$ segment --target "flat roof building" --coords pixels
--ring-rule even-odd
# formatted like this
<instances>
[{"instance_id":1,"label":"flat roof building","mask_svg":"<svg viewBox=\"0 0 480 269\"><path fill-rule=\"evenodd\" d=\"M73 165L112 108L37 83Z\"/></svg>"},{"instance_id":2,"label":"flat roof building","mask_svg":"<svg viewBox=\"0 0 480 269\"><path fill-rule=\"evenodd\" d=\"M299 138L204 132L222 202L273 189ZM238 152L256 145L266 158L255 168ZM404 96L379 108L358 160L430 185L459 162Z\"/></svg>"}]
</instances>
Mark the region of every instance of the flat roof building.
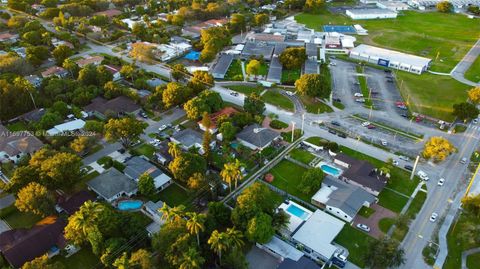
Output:
<instances>
[{"instance_id":1,"label":"flat roof building","mask_svg":"<svg viewBox=\"0 0 480 269\"><path fill-rule=\"evenodd\" d=\"M80 119L75 119L75 120L64 123L57 125L56 125L52 128L48 130L47 129L47 134L51 136L52 136L66 132L69 132L78 130L82 129L85 125L85 121L84 121Z\"/></svg>"},{"instance_id":2,"label":"flat roof building","mask_svg":"<svg viewBox=\"0 0 480 269\"><path fill-rule=\"evenodd\" d=\"M279 60L280 59L276 56L273 56L271 60L267 77L266 81L276 83L281 83L281 79L282 75L283 67Z\"/></svg>"},{"instance_id":3,"label":"flat roof building","mask_svg":"<svg viewBox=\"0 0 480 269\"><path fill-rule=\"evenodd\" d=\"M354 20L375 19L383 19L396 18L397 16L397 12L387 9L374 8L370 9L352 9L346 10L346 15L350 17Z\"/></svg>"},{"instance_id":4,"label":"flat roof building","mask_svg":"<svg viewBox=\"0 0 480 269\"><path fill-rule=\"evenodd\" d=\"M265 60L270 61L271 58L273 54L274 49L274 45L271 45L264 42L247 42L244 47L242 51L241 56L242 58L247 59L253 56L260 57L261 57Z\"/></svg>"},{"instance_id":5,"label":"flat roof building","mask_svg":"<svg viewBox=\"0 0 480 269\"><path fill-rule=\"evenodd\" d=\"M304 74L317 74L319 73L319 69L318 64L316 60L307 59L305 62L304 67Z\"/></svg>"},{"instance_id":6,"label":"flat roof building","mask_svg":"<svg viewBox=\"0 0 480 269\"><path fill-rule=\"evenodd\" d=\"M426 58L418 56L395 51L372 46L368 45L361 44L350 51L350 57L359 60L364 61L382 66L418 74L420 74L428 69L431 59Z\"/></svg>"}]
</instances>

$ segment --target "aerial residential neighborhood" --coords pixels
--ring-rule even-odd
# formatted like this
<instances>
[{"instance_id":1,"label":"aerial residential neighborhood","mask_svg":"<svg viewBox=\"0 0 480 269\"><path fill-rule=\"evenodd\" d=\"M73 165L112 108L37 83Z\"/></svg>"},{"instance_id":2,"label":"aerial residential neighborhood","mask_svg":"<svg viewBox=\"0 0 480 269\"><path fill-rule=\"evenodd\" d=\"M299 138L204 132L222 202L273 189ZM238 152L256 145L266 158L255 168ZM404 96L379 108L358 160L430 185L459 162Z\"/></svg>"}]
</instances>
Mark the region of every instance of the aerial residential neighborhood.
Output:
<instances>
[{"instance_id":1,"label":"aerial residential neighborhood","mask_svg":"<svg viewBox=\"0 0 480 269\"><path fill-rule=\"evenodd\" d=\"M0 268L43 269L131 268L230 269L415 268L480 269L480 11L480 0L359 0L171 1L4 0L0 4Z\"/></svg>"}]
</instances>

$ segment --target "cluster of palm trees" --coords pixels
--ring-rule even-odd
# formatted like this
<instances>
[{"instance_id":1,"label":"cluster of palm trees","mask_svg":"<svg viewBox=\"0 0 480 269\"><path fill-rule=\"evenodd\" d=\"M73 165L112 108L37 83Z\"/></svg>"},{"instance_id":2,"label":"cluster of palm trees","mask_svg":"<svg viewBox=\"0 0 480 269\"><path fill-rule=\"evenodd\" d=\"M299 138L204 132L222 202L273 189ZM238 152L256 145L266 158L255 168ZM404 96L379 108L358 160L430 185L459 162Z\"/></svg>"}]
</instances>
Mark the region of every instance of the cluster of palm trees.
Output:
<instances>
[{"instance_id":1,"label":"cluster of palm trees","mask_svg":"<svg viewBox=\"0 0 480 269\"><path fill-rule=\"evenodd\" d=\"M229 184L230 192L232 191L232 183L236 184L235 185L235 190L237 187L238 181L242 179L242 175L241 168L243 166L241 162L237 159L233 162L226 163L225 162L224 167L220 173L220 175L224 181L228 184Z\"/></svg>"},{"instance_id":2,"label":"cluster of palm trees","mask_svg":"<svg viewBox=\"0 0 480 269\"><path fill-rule=\"evenodd\" d=\"M200 247L200 234L205 231L205 227L206 215L202 213L189 212L185 212L185 206L182 205L170 208L164 202L163 206L159 210L162 214L162 219L168 222L172 222L186 220L185 225L190 235L196 236L197 244ZM219 232L218 230L214 230L207 242L212 250L218 255L221 263L222 252L223 253L230 250L237 250L244 245L243 236L242 232L233 228L227 228L226 232ZM182 269L194 269L201 268L201 266L205 261L196 248L189 248L189 250L183 254L179 268Z\"/></svg>"}]
</instances>

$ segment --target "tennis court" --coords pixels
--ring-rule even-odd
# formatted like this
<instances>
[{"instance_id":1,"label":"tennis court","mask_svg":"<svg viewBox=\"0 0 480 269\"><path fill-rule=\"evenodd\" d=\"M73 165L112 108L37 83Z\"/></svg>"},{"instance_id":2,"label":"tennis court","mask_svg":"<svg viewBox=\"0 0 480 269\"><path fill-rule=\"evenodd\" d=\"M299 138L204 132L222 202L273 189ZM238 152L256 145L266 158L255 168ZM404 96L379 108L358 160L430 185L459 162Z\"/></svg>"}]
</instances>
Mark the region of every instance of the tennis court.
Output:
<instances>
[{"instance_id":1,"label":"tennis court","mask_svg":"<svg viewBox=\"0 0 480 269\"><path fill-rule=\"evenodd\" d=\"M324 25L323 27L323 31L326 32L330 32L347 33L356 33L356 32L355 28L351 26L339 25Z\"/></svg>"}]
</instances>

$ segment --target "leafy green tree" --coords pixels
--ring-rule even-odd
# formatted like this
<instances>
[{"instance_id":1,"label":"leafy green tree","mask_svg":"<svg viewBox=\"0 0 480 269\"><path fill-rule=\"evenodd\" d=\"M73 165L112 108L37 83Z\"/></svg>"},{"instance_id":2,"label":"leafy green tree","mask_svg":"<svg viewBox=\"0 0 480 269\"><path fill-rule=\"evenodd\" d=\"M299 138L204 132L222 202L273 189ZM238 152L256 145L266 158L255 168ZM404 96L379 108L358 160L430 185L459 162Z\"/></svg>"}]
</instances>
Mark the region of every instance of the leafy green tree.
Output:
<instances>
[{"instance_id":1,"label":"leafy green tree","mask_svg":"<svg viewBox=\"0 0 480 269\"><path fill-rule=\"evenodd\" d=\"M15 204L19 211L26 212L30 212L42 216L46 216L54 212L55 199L53 195L48 191L46 187L40 184L35 182L30 182L27 186L23 188L18 192L17 197Z\"/></svg>"},{"instance_id":2,"label":"leafy green tree","mask_svg":"<svg viewBox=\"0 0 480 269\"><path fill-rule=\"evenodd\" d=\"M188 188L192 190L198 190L205 186L206 182L206 181L205 177L201 174L199 173L195 173L188 179L187 184Z\"/></svg>"},{"instance_id":3,"label":"leafy green tree","mask_svg":"<svg viewBox=\"0 0 480 269\"><path fill-rule=\"evenodd\" d=\"M72 78L77 78L79 73L80 69L76 63L72 60L68 58L63 61L62 67L67 70Z\"/></svg>"},{"instance_id":4,"label":"leafy green tree","mask_svg":"<svg viewBox=\"0 0 480 269\"><path fill-rule=\"evenodd\" d=\"M73 55L73 52L71 48L65 45L58 45L52 52L52 54L56 61L56 63L58 66L62 66L65 60L66 59L72 55Z\"/></svg>"},{"instance_id":5,"label":"leafy green tree","mask_svg":"<svg viewBox=\"0 0 480 269\"><path fill-rule=\"evenodd\" d=\"M448 1L442 1L437 3L436 7L439 12L445 13L449 13L453 12L454 9L453 4Z\"/></svg>"},{"instance_id":6,"label":"leafy green tree","mask_svg":"<svg viewBox=\"0 0 480 269\"><path fill-rule=\"evenodd\" d=\"M182 151L179 145L179 144L173 142L169 142L168 145L168 153L174 158L176 158L182 154Z\"/></svg>"},{"instance_id":7,"label":"leafy green tree","mask_svg":"<svg viewBox=\"0 0 480 269\"><path fill-rule=\"evenodd\" d=\"M138 180L138 189L140 193L141 194L147 197L149 197L153 196L156 192L155 184L154 183L154 179L147 173L145 173L141 175Z\"/></svg>"},{"instance_id":8,"label":"leafy green tree","mask_svg":"<svg viewBox=\"0 0 480 269\"><path fill-rule=\"evenodd\" d=\"M123 252L123 254L113 262L112 266L118 269L127 269L131 268L130 262L128 257L128 253L127 252Z\"/></svg>"},{"instance_id":9,"label":"leafy green tree","mask_svg":"<svg viewBox=\"0 0 480 269\"><path fill-rule=\"evenodd\" d=\"M86 153L95 143L95 139L93 137L83 136L79 136L70 143L70 148L75 152L80 155L82 155Z\"/></svg>"},{"instance_id":10,"label":"leafy green tree","mask_svg":"<svg viewBox=\"0 0 480 269\"><path fill-rule=\"evenodd\" d=\"M229 24L230 26L230 32L232 33L236 33L247 30L246 29L246 20L244 15L243 14L235 13L231 15L231 16Z\"/></svg>"},{"instance_id":11,"label":"leafy green tree","mask_svg":"<svg viewBox=\"0 0 480 269\"><path fill-rule=\"evenodd\" d=\"M476 104L478 104L480 101L480 86L478 86L473 88L468 91L468 96L471 101Z\"/></svg>"},{"instance_id":12,"label":"leafy green tree","mask_svg":"<svg viewBox=\"0 0 480 269\"><path fill-rule=\"evenodd\" d=\"M190 153L187 152L179 155L180 156L175 157L173 161L169 164L169 168L172 173L176 179L185 182L195 173L205 173L206 169L206 162L203 157L196 154Z\"/></svg>"},{"instance_id":13,"label":"leafy green tree","mask_svg":"<svg viewBox=\"0 0 480 269\"><path fill-rule=\"evenodd\" d=\"M268 23L269 22L269 18L268 14L263 13L259 13L254 16L254 21L255 25L260 26L261 26Z\"/></svg>"},{"instance_id":14,"label":"leafy green tree","mask_svg":"<svg viewBox=\"0 0 480 269\"><path fill-rule=\"evenodd\" d=\"M241 231L237 230L234 228L227 228L226 232L228 239L229 243L229 247L233 249L238 250L243 246L244 246L243 235Z\"/></svg>"},{"instance_id":15,"label":"leafy green tree","mask_svg":"<svg viewBox=\"0 0 480 269\"><path fill-rule=\"evenodd\" d=\"M144 122L138 120L134 118L126 117L127 118L115 119L111 119L106 123L104 127L105 133L105 138L109 141L120 141L124 147L128 148L134 141L138 140L140 136L144 131L148 124Z\"/></svg>"},{"instance_id":16,"label":"leafy green tree","mask_svg":"<svg viewBox=\"0 0 480 269\"><path fill-rule=\"evenodd\" d=\"M308 194L310 194L318 190L321 186L324 177L324 173L323 172L320 168L314 168L306 171L303 175L299 187L303 193Z\"/></svg>"},{"instance_id":17,"label":"leafy green tree","mask_svg":"<svg viewBox=\"0 0 480 269\"><path fill-rule=\"evenodd\" d=\"M303 74L295 83L295 88L297 92L302 95L305 95L313 97L328 98L332 90L324 82L321 75L317 74Z\"/></svg>"},{"instance_id":18,"label":"leafy green tree","mask_svg":"<svg viewBox=\"0 0 480 269\"><path fill-rule=\"evenodd\" d=\"M209 202L208 205L208 211L207 216L206 225L208 228L217 227L225 227L229 225L230 223L231 212L230 209L220 202Z\"/></svg>"},{"instance_id":19,"label":"leafy green tree","mask_svg":"<svg viewBox=\"0 0 480 269\"><path fill-rule=\"evenodd\" d=\"M198 96L191 99L185 103L183 107L185 111L188 118L192 120L196 120L200 118L201 114L202 116L204 112L207 112L211 110L205 102L205 100Z\"/></svg>"},{"instance_id":20,"label":"leafy green tree","mask_svg":"<svg viewBox=\"0 0 480 269\"><path fill-rule=\"evenodd\" d=\"M120 73L124 78L129 79L132 83L135 76L135 66L134 66L130 64L126 64L128 65L123 65L120 70Z\"/></svg>"},{"instance_id":21,"label":"leafy green tree","mask_svg":"<svg viewBox=\"0 0 480 269\"><path fill-rule=\"evenodd\" d=\"M244 102L244 110L254 115L261 115L264 113L265 109L265 104L264 102L259 95L253 92L249 96L245 97Z\"/></svg>"},{"instance_id":22,"label":"leafy green tree","mask_svg":"<svg viewBox=\"0 0 480 269\"><path fill-rule=\"evenodd\" d=\"M47 186L52 189L57 188L63 186L70 186L76 182L80 177L80 169L82 165L82 161L81 158L74 154L65 152L58 152L51 157L44 160L41 164L39 168L39 173L40 177L45 184Z\"/></svg>"},{"instance_id":23,"label":"leafy green tree","mask_svg":"<svg viewBox=\"0 0 480 269\"><path fill-rule=\"evenodd\" d=\"M234 139L237 132L237 128L230 122L228 121L222 123L219 128L219 132L222 134L222 138L226 143L230 142Z\"/></svg>"},{"instance_id":24,"label":"leafy green tree","mask_svg":"<svg viewBox=\"0 0 480 269\"><path fill-rule=\"evenodd\" d=\"M264 213L260 213L248 222L246 233L246 237L253 243L257 242L261 244L264 244L270 241L275 232L272 223L272 217L269 215Z\"/></svg>"},{"instance_id":25,"label":"leafy green tree","mask_svg":"<svg viewBox=\"0 0 480 269\"><path fill-rule=\"evenodd\" d=\"M205 260L201 255L201 253L195 248L190 247L187 252L186 252L182 255L181 262L179 266L179 269L198 269L202 268L203 263L204 264Z\"/></svg>"},{"instance_id":26,"label":"leafy green tree","mask_svg":"<svg viewBox=\"0 0 480 269\"><path fill-rule=\"evenodd\" d=\"M221 263L222 253L226 252L227 250L230 246L230 241L227 234L224 232L218 232L218 230L214 230L211 235L208 241L208 243L213 251L216 252L219 257L220 261L220 265Z\"/></svg>"},{"instance_id":27,"label":"leafy green tree","mask_svg":"<svg viewBox=\"0 0 480 269\"><path fill-rule=\"evenodd\" d=\"M385 237L377 241L369 240L371 241L368 248L365 249L364 260L367 266L371 268L385 268L398 267L405 263L405 252L400 246L399 242L393 239Z\"/></svg>"},{"instance_id":28,"label":"leafy green tree","mask_svg":"<svg viewBox=\"0 0 480 269\"><path fill-rule=\"evenodd\" d=\"M174 80L178 81L185 78L188 73L188 72L184 65L182 64L175 64L174 66L173 64L171 71L171 75Z\"/></svg>"},{"instance_id":29,"label":"leafy green tree","mask_svg":"<svg viewBox=\"0 0 480 269\"><path fill-rule=\"evenodd\" d=\"M24 269L63 269L66 267L60 262L58 262L50 263L50 261L47 254L44 255L39 257L38 257L31 261L25 263L21 268Z\"/></svg>"},{"instance_id":30,"label":"leafy green tree","mask_svg":"<svg viewBox=\"0 0 480 269\"><path fill-rule=\"evenodd\" d=\"M462 102L464 103L454 104L453 107L453 115L457 117L461 120L465 120L475 118L477 118L479 113L479 109L474 104L466 102Z\"/></svg>"},{"instance_id":31,"label":"leafy green tree","mask_svg":"<svg viewBox=\"0 0 480 269\"><path fill-rule=\"evenodd\" d=\"M44 46L30 46L32 47L27 47L26 52L26 57L27 61L33 65L38 67L39 66L49 57L50 53L48 48Z\"/></svg>"},{"instance_id":32,"label":"leafy green tree","mask_svg":"<svg viewBox=\"0 0 480 269\"><path fill-rule=\"evenodd\" d=\"M100 257L100 260L105 267L109 267L112 265L114 265L115 259L125 244L127 244L126 240L123 238L117 237L113 237L115 238L110 238L105 241L103 249L102 254ZM126 261L122 259L119 263L118 265L126 265L121 263L126 262L128 263L128 258Z\"/></svg>"},{"instance_id":33,"label":"leafy green tree","mask_svg":"<svg viewBox=\"0 0 480 269\"><path fill-rule=\"evenodd\" d=\"M188 84L189 87L192 88L195 93L198 93L206 89L214 86L214 80L213 76L209 73L205 71L194 71L191 79Z\"/></svg>"},{"instance_id":34,"label":"leafy green tree","mask_svg":"<svg viewBox=\"0 0 480 269\"><path fill-rule=\"evenodd\" d=\"M250 60L246 67L246 73L250 75L254 75L255 79L259 73L261 65L260 61L253 59L254 60Z\"/></svg>"},{"instance_id":35,"label":"leafy green tree","mask_svg":"<svg viewBox=\"0 0 480 269\"><path fill-rule=\"evenodd\" d=\"M257 182L251 185L244 190L241 195L237 196L237 203L232 213L232 220L235 225L243 229L246 229L248 221L260 213L266 213L272 215L275 208L275 203L271 191L268 187L263 184Z\"/></svg>"},{"instance_id":36,"label":"leafy green tree","mask_svg":"<svg viewBox=\"0 0 480 269\"><path fill-rule=\"evenodd\" d=\"M305 2L304 11L310 13L317 14L321 12L325 7L325 1L323 0L306 0Z\"/></svg>"},{"instance_id":37,"label":"leafy green tree","mask_svg":"<svg viewBox=\"0 0 480 269\"><path fill-rule=\"evenodd\" d=\"M194 212L189 212L185 215L187 216L186 226L188 230L191 235L195 235L197 239L197 243L199 247L200 245L200 233L205 230L205 226L204 224L206 219L206 215L202 214L198 214Z\"/></svg>"},{"instance_id":38,"label":"leafy green tree","mask_svg":"<svg viewBox=\"0 0 480 269\"><path fill-rule=\"evenodd\" d=\"M442 137L431 137L425 144L423 149L422 156L427 159L432 159L436 162L442 161L446 159L449 155L453 153L457 150L451 142L446 139Z\"/></svg>"},{"instance_id":39,"label":"leafy green tree","mask_svg":"<svg viewBox=\"0 0 480 269\"><path fill-rule=\"evenodd\" d=\"M38 174L35 168L31 166L27 165L28 166L22 166L15 169L13 174L8 184L6 184L3 188L4 191L12 193L16 193L21 189L26 186L31 182L35 182L38 178Z\"/></svg>"},{"instance_id":40,"label":"leafy green tree","mask_svg":"<svg viewBox=\"0 0 480 269\"><path fill-rule=\"evenodd\" d=\"M104 131L104 123L100 121L92 120L87 120L84 127L84 130L92 132L97 132L95 133L102 134Z\"/></svg>"},{"instance_id":41,"label":"leafy green tree","mask_svg":"<svg viewBox=\"0 0 480 269\"><path fill-rule=\"evenodd\" d=\"M168 108L184 103L192 93L192 89L181 84L176 82L172 82L167 85L167 86L165 90L163 91L162 96L162 100L164 104L165 107Z\"/></svg>"},{"instance_id":42,"label":"leafy green tree","mask_svg":"<svg viewBox=\"0 0 480 269\"><path fill-rule=\"evenodd\" d=\"M470 195L468 196L467 196L462 199L462 207L466 209L468 211L477 216L480 216L480 195Z\"/></svg>"},{"instance_id":43,"label":"leafy green tree","mask_svg":"<svg viewBox=\"0 0 480 269\"><path fill-rule=\"evenodd\" d=\"M143 269L147 269L154 268L154 265L151 256L152 256L150 252L144 249L138 249L138 250L132 253L129 261L130 265L134 267L134 268Z\"/></svg>"},{"instance_id":44,"label":"leafy green tree","mask_svg":"<svg viewBox=\"0 0 480 269\"><path fill-rule=\"evenodd\" d=\"M307 58L305 48L301 47L291 47L286 49L280 54L279 59L279 60L283 67L290 70L297 69L301 68Z\"/></svg>"}]
</instances>

